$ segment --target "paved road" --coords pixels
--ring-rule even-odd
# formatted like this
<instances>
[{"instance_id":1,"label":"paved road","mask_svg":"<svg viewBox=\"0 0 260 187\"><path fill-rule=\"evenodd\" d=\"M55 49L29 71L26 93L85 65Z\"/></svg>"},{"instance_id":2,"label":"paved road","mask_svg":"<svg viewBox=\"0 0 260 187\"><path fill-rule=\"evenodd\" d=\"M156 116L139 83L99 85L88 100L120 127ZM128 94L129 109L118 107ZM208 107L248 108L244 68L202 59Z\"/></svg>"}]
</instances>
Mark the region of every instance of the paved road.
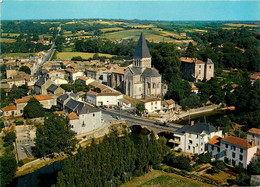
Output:
<instances>
[{"instance_id":1,"label":"paved road","mask_svg":"<svg viewBox=\"0 0 260 187\"><path fill-rule=\"evenodd\" d=\"M37 77L41 74L43 64L50 60L50 59L52 56L55 50L55 44L53 44L51 48L50 48L48 53L44 59L43 60L41 64L38 64L38 66L36 72L35 74L34 72L34 76Z\"/></svg>"},{"instance_id":2,"label":"paved road","mask_svg":"<svg viewBox=\"0 0 260 187\"><path fill-rule=\"evenodd\" d=\"M158 132L167 131L171 132L176 130L182 127L182 125L169 123L172 126L168 127L157 125L156 125L154 120L147 119L136 116L131 115L129 112L123 111L117 111L108 109L106 110L102 109L102 113L105 114L107 114L121 116L121 118L126 120L126 121L132 125L140 125L145 126L153 130L156 130L157 134Z\"/></svg>"}]
</instances>

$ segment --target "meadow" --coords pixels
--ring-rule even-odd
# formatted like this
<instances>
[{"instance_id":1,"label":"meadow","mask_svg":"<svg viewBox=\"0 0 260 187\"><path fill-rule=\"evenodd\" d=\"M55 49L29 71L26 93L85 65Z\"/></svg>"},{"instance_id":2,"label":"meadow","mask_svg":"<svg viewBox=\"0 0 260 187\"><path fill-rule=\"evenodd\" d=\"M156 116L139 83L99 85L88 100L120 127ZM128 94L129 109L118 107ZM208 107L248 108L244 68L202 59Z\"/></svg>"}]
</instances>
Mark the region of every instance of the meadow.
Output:
<instances>
[{"instance_id":1,"label":"meadow","mask_svg":"<svg viewBox=\"0 0 260 187\"><path fill-rule=\"evenodd\" d=\"M206 186L210 186L210 185L193 180L174 174L170 173L167 173L163 171L158 170L154 170L148 173L143 176L139 177L135 177L130 181L122 185L122 187L130 187L135 186L142 187L155 186L153 187L165 186L172 187L177 186L190 187L188 186L193 187Z\"/></svg>"}]
</instances>

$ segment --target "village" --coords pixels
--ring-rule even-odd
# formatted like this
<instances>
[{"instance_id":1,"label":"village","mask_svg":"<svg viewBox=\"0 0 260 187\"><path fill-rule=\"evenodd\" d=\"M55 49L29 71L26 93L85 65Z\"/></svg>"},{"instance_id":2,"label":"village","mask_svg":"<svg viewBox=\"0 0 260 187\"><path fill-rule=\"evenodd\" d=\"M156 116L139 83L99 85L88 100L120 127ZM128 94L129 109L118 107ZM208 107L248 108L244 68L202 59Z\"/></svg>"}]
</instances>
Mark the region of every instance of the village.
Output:
<instances>
[{"instance_id":1,"label":"village","mask_svg":"<svg viewBox=\"0 0 260 187\"><path fill-rule=\"evenodd\" d=\"M1 73L2 78L0 85L7 103L0 111L3 126L1 132L2 137L9 132L14 132L16 137L14 144L15 157L18 163L22 163L18 170L28 169L35 162L34 153L35 141L37 134L37 125L43 124L47 116L37 116L35 106L40 106L42 110L60 116L68 120L70 130L74 131L78 147L93 139L101 138L110 133L112 128L125 128L129 133L136 128L145 129L149 132L153 131L157 140L163 136L167 141L167 146L174 152L193 158L198 156L209 155L211 162L223 161L229 167L241 167L247 170L247 166L259 160L260 152L260 128L251 128L241 136L236 134L240 130L240 126L236 125L236 130L231 132L225 129L225 125L217 126L208 123L204 115L204 122L191 120L191 115L198 115L202 116L209 112L237 110L234 106L230 106L223 102L207 102L203 105L199 104L195 107L189 108L169 96L169 86L160 73L152 64L152 57L143 32L141 32L133 55L132 60L113 60L106 58L95 60L77 60L52 59L56 47L53 42L50 49L36 53L29 57L0 57L1 66L5 68L5 74ZM179 59L180 63L180 71L184 80L188 82L190 87L189 94L195 98L203 87L198 86L201 82L206 83L215 77L214 61L209 58L205 61L182 55ZM227 169L225 175L229 176L222 182L207 176L205 180L215 181L214 185L228 184L228 179L234 179L235 173ZM259 71L248 76L252 87L260 78ZM205 164L196 170L196 176L203 176L202 171L216 166ZM259 182L260 180L257 176L251 175L251 182ZM233 83L230 89L231 94L238 85ZM61 154L54 154L54 159L65 155ZM189 121L184 124L179 124L184 118ZM238 73L238 69L231 70ZM47 159L53 155L46 155ZM227 89L223 85L222 90ZM15 94L21 94L16 98ZM7 98L13 98L12 102Z\"/></svg>"}]
</instances>

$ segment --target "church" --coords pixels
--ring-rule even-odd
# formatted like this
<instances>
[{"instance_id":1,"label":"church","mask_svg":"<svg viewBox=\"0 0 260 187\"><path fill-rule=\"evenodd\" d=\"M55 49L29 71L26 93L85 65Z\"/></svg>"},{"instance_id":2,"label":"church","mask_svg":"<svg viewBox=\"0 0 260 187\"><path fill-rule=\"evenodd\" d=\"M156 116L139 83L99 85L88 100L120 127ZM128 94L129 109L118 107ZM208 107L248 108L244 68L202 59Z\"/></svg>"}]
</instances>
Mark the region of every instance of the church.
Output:
<instances>
[{"instance_id":1,"label":"church","mask_svg":"<svg viewBox=\"0 0 260 187\"><path fill-rule=\"evenodd\" d=\"M161 97L162 95L162 89L161 76L158 71L158 70L152 67L151 66L151 61L152 61L150 53L143 33L141 33L136 49L133 56L133 64L126 69L124 73L124 91L126 95L139 99L144 98L146 99L151 98Z\"/></svg>"}]
</instances>

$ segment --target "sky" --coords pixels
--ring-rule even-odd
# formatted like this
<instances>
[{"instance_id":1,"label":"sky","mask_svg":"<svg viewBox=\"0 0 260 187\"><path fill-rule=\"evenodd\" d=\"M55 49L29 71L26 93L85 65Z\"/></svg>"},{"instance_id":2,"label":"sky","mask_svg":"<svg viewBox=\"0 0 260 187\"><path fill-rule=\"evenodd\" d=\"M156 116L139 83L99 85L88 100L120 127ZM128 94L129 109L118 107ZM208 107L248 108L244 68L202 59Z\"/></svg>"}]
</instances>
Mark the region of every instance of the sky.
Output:
<instances>
[{"instance_id":1,"label":"sky","mask_svg":"<svg viewBox=\"0 0 260 187\"><path fill-rule=\"evenodd\" d=\"M2 0L1 7L1 20L50 19L76 19L89 18L112 19L129 19L152 20L179 21L196 21L200 20L205 21L223 21L232 21L236 20L243 21L260 21L260 0L251 1L247 0L243 1L231 0L224 1L218 0L219 1L200 0L202 1L192 0L180 1L176 0L172 1L168 0L168 1L157 0L151 1L145 0L141 1L133 0L128 1L118 0L120 1L96 0L92 1L88 0L76 0L78 1L68 0L64 1L60 0L55 0L49 1L41 0L27 1L21 0L17 1L13 0Z\"/></svg>"}]
</instances>

